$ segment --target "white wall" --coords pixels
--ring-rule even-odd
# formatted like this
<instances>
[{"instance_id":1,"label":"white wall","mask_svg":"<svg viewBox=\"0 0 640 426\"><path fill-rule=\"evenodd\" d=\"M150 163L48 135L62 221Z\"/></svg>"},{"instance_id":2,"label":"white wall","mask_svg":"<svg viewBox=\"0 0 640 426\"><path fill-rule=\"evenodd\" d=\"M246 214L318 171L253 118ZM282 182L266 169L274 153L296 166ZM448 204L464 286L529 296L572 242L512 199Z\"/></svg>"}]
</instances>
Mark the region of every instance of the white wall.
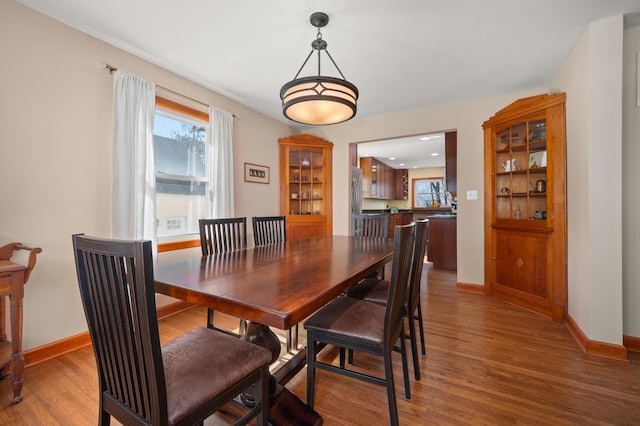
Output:
<instances>
[{"instance_id":1,"label":"white wall","mask_svg":"<svg viewBox=\"0 0 640 426\"><path fill-rule=\"evenodd\" d=\"M622 15L591 24L553 81L551 88L567 92L567 180L569 313L590 340L622 345L622 249L621 168L622 26Z\"/></svg>"},{"instance_id":2,"label":"white wall","mask_svg":"<svg viewBox=\"0 0 640 426\"><path fill-rule=\"evenodd\" d=\"M278 174L277 139L298 132L292 128L40 14L13 1L0 1L0 184L0 245L10 241L18 241L43 248L32 276L25 289L24 310L24 348L28 349L86 331L86 325L78 293L71 242L73 232L109 237L111 202L112 77L98 65L103 61L122 68L165 87L237 115L234 127L236 214L240 216L275 214L278 210ZM270 166L272 174L270 185L243 182L243 162ZM160 260L168 256L161 253Z\"/></svg>"},{"instance_id":3,"label":"white wall","mask_svg":"<svg viewBox=\"0 0 640 426\"><path fill-rule=\"evenodd\" d=\"M624 230L622 240L623 290L623 323L624 335L629 336L640 337L640 261L640 223L638 219L640 215L640 109L638 95L638 90L640 83L640 70L636 61L640 51L640 27L624 30L624 36L622 112L622 226Z\"/></svg>"}]
</instances>

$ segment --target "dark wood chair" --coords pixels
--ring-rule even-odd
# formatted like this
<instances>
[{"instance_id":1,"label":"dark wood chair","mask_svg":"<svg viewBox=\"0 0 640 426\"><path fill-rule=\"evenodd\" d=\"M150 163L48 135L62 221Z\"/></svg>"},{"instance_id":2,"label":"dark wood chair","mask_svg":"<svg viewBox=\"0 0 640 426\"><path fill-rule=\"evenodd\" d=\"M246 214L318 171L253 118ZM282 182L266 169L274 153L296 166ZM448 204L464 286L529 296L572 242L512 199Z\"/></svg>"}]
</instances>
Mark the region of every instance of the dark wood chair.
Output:
<instances>
[{"instance_id":1,"label":"dark wood chair","mask_svg":"<svg viewBox=\"0 0 640 426\"><path fill-rule=\"evenodd\" d=\"M420 297L420 288L424 262L424 258L429 237L429 219L416 221L416 233L414 255L411 274L404 311L404 314L408 321L409 334L404 337L409 338L412 350L413 357L414 375L416 380L420 380L420 369L417 352L417 339L415 331L415 322L418 322L422 355L426 356L426 351ZM390 281L371 278L367 278L349 290L347 296L370 301L383 305L387 304L387 297L390 286ZM349 352L349 362L353 362L352 352Z\"/></svg>"},{"instance_id":2,"label":"dark wood chair","mask_svg":"<svg viewBox=\"0 0 640 426\"><path fill-rule=\"evenodd\" d=\"M353 236L373 238L388 238L389 234L389 214L352 214L352 220L351 233ZM384 279L384 266L370 275L370 277L375 278Z\"/></svg>"},{"instance_id":3,"label":"dark wood chair","mask_svg":"<svg viewBox=\"0 0 640 426\"><path fill-rule=\"evenodd\" d=\"M203 256L233 251L247 248L247 236L246 217L239 217L235 218L205 219L199 219L199 227L201 248ZM214 310L208 307L207 314L207 327L219 330L238 337L243 333L246 328L246 320L240 319L239 334L232 331L220 328L214 325Z\"/></svg>"},{"instance_id":4,"label":"dark wood chair","mask_svg":"<svg viewBox=\"0 0 640 426\"><path fill-rule=\"evenodd\" d=\"M389 214L352 214L352 226L351 228L353 236L381 238L388 238L389 232Z\"/></svg>"},{"instance_id":5,"label":"dark wood chair","mask_svg":"<svg viewBox=\"0 0 640 426\"><path fill-rule=\"evenodd\" d=\"M100 394L99 425L109 425L112 416L125 425L202 425L204 420L247 388L254 386L255 404L235 423L242 426L255 418L258 425L267 425L269 408L268 387L268 368L272 355L267 349L220 332L202 327L189 331L163 346L160 345L155 302L153 262L150 241L120 241L73 235L73 243L79 287L97 364Z\"/></svg>"},{"instance_id":6,"label":"dark wood chair","mask_svg":"<svg viewBox=\"0 0 640 426\"><path fill-rule=\"evenodd\" d=\"M394 250L390 286L386 306L351 297L339 297L330 302L306 320L304 326L307 331L307 403L313 409L314 403L315 368L319 368L386 387L391 421L392 425L398 425L398 414L395 394L392 361L392 354L399 339L405 383L405 395L408 400L410 396L408 376L403 314L407 288L411 272L412 258L414 246L415 224L394 227ZM349 369L345 366L345 353L347 349L365 352L383 357L385 378L377 377ZM340 366L321 362L316 359L318 349L325 344L334 345L340 348Z\"/></svg>"},{"instance_id":7,"label":"dark wood chair","mask_svg":"<svg viewBox=\"0 0 640 426\"><path fill-rule=\"evenodd\" d=\"M260 246L270 244L278 243L286 241L286 216L267 216L263 217L252 217L252 221L254 240L255 246Z\"/></svg>"},{"instance_id":8,"label":"dark wood chair","mask_svg":"<svg viewBox=\"0 0 640 426\"><path fill-rule=\"evenodd\" d=\"M260 246L281 243L286 241L286 216L266 216L262 217L252 217L252 223L255 246ZM286 336L286 350L291 353L298 348L298 326L297 324L287 331Z\"/></svg>"}]
</instances>

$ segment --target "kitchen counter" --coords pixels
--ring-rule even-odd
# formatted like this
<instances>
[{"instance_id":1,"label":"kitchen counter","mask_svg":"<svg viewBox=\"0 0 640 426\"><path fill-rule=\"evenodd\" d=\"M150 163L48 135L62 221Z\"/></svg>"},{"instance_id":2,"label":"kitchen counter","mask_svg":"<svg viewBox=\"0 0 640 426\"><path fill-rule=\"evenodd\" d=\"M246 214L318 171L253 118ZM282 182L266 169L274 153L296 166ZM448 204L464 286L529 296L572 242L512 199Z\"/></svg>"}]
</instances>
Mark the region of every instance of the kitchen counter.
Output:
<instances>
[{"instance_id":1,"label":"kitchen counter","mask_svg":"<svg viewBox=\"0 0 640 426\"><path fill-rule=\"evenodd\" d=\"M428 260L432 262L434 269L440 269L450 271L457 271L457 231L456 227L457 223L455 215L441 215L426 216L429 220L429 233Z\"/></svg>"},{"instance_id":2,"label":"kitchen counter","mask_svg":"<svg viewBox=\"0 0 640 426\"><path fill-rule=\"evenodd\" d=\"M430 224L429 241L427 252L428 260L433 263L434 269L453 271L457 271L457 218L456 214L451 213L450 208L434 208L432 209L398 209L398 213L391 213L391 209L369 209L363 210L363 214L389 214L389 237L393 238L395 226L407 224L420 219L429 219Z\"/></svg>"}]
</instances>

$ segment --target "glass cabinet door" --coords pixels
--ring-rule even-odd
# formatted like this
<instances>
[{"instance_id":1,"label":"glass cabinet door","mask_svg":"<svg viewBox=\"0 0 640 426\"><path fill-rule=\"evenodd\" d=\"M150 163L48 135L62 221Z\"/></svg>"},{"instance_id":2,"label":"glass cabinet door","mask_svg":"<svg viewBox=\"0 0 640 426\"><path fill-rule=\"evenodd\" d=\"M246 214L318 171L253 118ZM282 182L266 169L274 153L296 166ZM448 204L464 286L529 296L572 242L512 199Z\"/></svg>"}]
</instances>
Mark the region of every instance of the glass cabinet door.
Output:
<instances>
[{"instance_id":1,"label":"glass cabinet door","mask_svg":"<svg viewBox=\"0 0 640 426\"><path fill-rule=\"evenodd\" d=\"M496 130L494 143L495 151L495 209L496 219L532 220L546 223L548 207L547 198L547 175L546 120L542 118L520 122L505 128Z\"/></svg>"},{"instance_id":2,"label":"glass cabinet door","mask_svg":"<svg viewBox=\"0 0 640 426\"><path fill-rule=\"evenodd\" d=\"M324 162L323 157L323 150L319 148L299 148L291 147L289 151L288 180L289 189L288 208L287 210L290 215L321 215L325 214L325 209L323 197L323 166Z\"/></svg>"}]
</instances>

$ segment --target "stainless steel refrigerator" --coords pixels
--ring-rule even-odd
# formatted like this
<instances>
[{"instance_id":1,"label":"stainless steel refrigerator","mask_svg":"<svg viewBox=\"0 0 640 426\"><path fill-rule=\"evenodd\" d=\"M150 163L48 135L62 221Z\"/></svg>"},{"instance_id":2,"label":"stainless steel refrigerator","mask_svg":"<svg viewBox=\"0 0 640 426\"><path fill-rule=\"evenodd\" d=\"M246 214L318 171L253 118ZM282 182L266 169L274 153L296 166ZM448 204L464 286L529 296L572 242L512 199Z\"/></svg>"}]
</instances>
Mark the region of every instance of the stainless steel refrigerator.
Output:
<instances>
[{"instance_id":1,"label":"stainless steel refrigerator","mask_svg":"<svg viewBox=\"0 0 640 426\"><path fill-rule=\"evenodd\" d=\"M351 188L351 214L362 214L362 170L352 165Z\"/></svg>"}]
</instances>

